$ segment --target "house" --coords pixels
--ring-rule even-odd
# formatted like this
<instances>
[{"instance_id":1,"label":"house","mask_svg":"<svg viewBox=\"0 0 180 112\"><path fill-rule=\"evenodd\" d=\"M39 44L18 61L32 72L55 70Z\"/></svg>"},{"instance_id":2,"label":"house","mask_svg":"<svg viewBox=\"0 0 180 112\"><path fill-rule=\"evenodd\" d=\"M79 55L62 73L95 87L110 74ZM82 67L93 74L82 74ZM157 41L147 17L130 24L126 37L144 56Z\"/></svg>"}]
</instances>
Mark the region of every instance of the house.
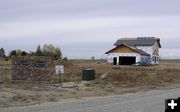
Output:
<instances>
[{"instance_id":1,"label":"house","mask_svg":"<svg viewBox=\"0 0 180 112\"><path fill-rule=\"evenodd\" d=\"M124 65L141 64L158 64L159 62L159 48L161 48L160 39L155 37L138 37L134 38L121 38L116 41L114 45L116 47L106 52L105 54L107 54L107 61L109 64L116 65Z\"/></svg>"}]
</instances>

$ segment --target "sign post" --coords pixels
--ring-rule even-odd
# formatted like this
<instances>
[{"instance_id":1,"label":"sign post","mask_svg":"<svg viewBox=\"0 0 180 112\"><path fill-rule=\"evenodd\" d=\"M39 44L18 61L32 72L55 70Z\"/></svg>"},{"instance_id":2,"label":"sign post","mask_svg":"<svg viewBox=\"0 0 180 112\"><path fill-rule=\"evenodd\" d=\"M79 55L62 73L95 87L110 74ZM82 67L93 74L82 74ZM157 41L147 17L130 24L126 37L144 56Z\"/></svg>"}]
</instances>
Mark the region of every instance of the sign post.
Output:
<instances>
[{"instance_id":1,"label":"sign post","mask_svg":"<svg viewBox=\"0 0 180 112\"><path fill-rule=\"evenodd\" d=\"M55 69L56 73L59 77L59 85L62 81L61 75L64 74L64 65L56 65Z\"/></svg>"},{"instance_id":2,"label":"sign post","mask_svg":"<svg viewBox=\"0 0 180 112\"><path fill-rule=\"evenodd\" d=\"M61 72L59 71L58 75L59 73L59 84L60 84L62 80L61 79Z\"/></svg>"}]
</instances>

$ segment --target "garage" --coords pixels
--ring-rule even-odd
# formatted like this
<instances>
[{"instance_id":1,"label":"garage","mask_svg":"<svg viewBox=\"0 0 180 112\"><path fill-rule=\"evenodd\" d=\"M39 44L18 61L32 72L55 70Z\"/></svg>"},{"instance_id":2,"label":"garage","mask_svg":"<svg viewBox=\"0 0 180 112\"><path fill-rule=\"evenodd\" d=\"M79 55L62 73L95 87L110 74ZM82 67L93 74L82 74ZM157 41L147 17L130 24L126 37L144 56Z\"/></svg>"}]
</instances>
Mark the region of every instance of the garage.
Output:
<instances>
[{"instance_id":1,"label":"garage","mask_svg":"<svg viewBox=\"0 0 180 112\"><path fill-rule=\"evenodd\" d=\"M120 56L119 59L119 65L131 65L136 63L136 57L130 57L124 56Z\"/></svg>"}]
</instances>

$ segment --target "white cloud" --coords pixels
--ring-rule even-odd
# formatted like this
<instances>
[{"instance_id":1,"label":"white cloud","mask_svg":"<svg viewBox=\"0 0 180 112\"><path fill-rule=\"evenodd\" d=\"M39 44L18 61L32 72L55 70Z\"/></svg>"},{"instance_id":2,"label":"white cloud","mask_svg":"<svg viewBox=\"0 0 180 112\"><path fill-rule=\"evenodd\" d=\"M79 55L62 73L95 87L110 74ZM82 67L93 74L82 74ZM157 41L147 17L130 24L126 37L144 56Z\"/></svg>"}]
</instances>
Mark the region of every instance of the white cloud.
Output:
<instances>
[{"instance_id":1,"label":"white cloud","mask_svg":"<svg viewBox=\"0 0 180 112\"><path fill-rule=\"evenodd\" d=\"M122 27L132 26L137 24L141 22L140 21L135 22L130 19L132 18L117 17L113 17L111 18L98 18L86 19L68 20L49 20L31 21L23 21L15 22L1 23L3 27L1 27L0 32L1 32L0 35L1 38L12 38L23 37L27 35L30 36L36 36L45 35L51 33L51 34L56 33L70 33L88 31L86 30L101 29L115 27L121 26ZM127 21L127 23L123 22L126 21Z\"/></svg>"},{"instance_id":2,"label":"white cloud","mask_svg":"<svg viewBox=\"0 0 180 112\"><path fill-rule=\"evenodd\" d=\"M152 32L154 32L154 34L166 36L168 33L173 37L175 37L175 35L180 25L180 24L176 22L180 19L180 16L176 17L167 17L169 18L161 17L134 17L128 16L123 17L119 16L120 17L110 17L82 19L71 19L67 20L53 19L48 20L44 19L37 21L19 21L13 22L1 23L2 27L0 29L0 38L21 38L27 36L31 36L33 39L33 36L37 37L38 36L43 36L51 34L55 34L72 33L88 31L91 32L91 30L101 30L108 29L111 33L114 29L114 32L117 28L121 34L123 31L126 35L129 31L130 33L137 32L133 34L147 34L151 36ZM135 36L137 35L132 35Z\"/></svg>"},{"instance_id":3,"label":"white cloud","mask_svg":"<svg viewBox=\"0 0 180 112\"><path fill-rule=\"evenodd\" d=\"M63 49L65 55L71 58L88 58L91 56L95 56L99 57L104 56L104 52L112 47L114 42L119 38L123 36L157 36L161 38L162 46L161 57L166 58L180 58L180 52L178 44L180 41L179 35L180 35L179 29L180 25L180 16L166 17L168 16L160 16L156 17L150 16L115 16L111 17L98 17L94 18L70 19L55 19L51 18L47 19L33 20L16 21L0 22L1 25L0 30L0 44L6 47L10 46L10 48L15 48L19 46L28 50L32 50L32 48L35 48L37 44L47 43L50 42L54 44L62 46L62 51ZM166 49L168 48L178 48L176 49ZM103 43L108 42L108 45ZM70 47L73 49L66 49ZM104 46L103 48L98 45ZM89 49L89 51L86 50Z\"/></svg>"}]
</instances>

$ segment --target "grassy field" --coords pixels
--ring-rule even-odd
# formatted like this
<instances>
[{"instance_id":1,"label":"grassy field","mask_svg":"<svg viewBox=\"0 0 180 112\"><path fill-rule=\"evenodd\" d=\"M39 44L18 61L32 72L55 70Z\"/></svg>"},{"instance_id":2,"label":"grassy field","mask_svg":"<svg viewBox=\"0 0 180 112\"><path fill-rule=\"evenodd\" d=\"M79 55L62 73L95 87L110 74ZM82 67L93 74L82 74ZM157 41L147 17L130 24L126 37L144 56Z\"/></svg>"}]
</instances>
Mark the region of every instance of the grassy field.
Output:
<instances>
[{"instance_id":1,"label":"grassy field","mask_svg":"<svg viewBox=\"0 0 180 112\"><path fill-rule=\"evenodd\" d=\"M156 89L160 89L166 87L174 87L180 84L180 60L163 60L159 65L149 66L115 66L107 65L105 61L98 61L76 60L70 60L67 62L62 62L65 66L65 73L62 77L63 84L58 84L58 76L53 75L52 80L50 84L17 83L11 83L11 61L0 61L0 108L16 106L32 105L41 103L48 102L60 101L64 99L75 98L87 97L96 96L117 95L126 93L130 93L142 91L147 91ZM92 68L96 70L96 80L89 82L81 82L81 74L82 70L87 68ZM101 74L105 74L108 76L104 79L101 79Z\"/></svg>"},{"instance_id":2,"label":"grassy field","mask_svg":"<svg viewBox=\"0 0 180 112\"><path fill-rule=\"evenodd\" d=\"M0 66L10 66L11 64L11 60L6 61L2 60L0 60Z\"/></svg>"}]
</instances>

